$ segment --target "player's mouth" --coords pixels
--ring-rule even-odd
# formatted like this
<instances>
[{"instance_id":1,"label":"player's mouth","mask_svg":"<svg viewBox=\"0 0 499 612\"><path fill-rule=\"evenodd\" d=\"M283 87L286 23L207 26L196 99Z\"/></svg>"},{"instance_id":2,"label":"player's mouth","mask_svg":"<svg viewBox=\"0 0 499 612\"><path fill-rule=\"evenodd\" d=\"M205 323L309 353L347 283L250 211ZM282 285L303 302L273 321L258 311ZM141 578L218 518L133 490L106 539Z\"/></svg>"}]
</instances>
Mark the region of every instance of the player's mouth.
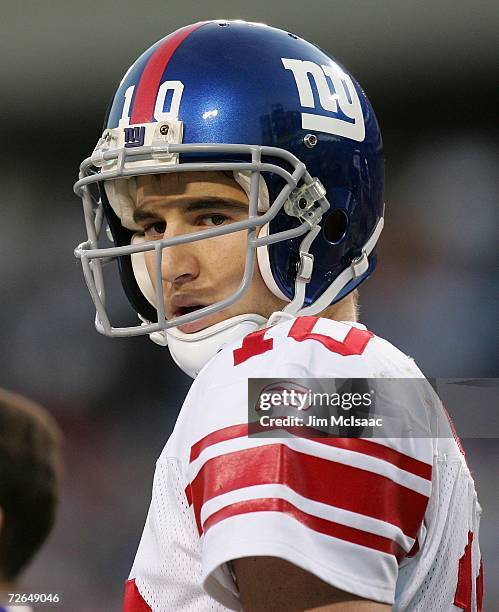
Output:
<instances>
[{"instance_id":1,"label":"player's mouth","mask_svg":"<svg viewBox=\"0 0 499 612\"><path fill-rule=\"evenodd\" d=\"M177 317L194 312L209 305L208 303L199 301L186 296L173 296L170 304L172 317ZM192 322L186 323L176 328L185 333L193 333L202 329L210 325L210 320L213 319L213 315L209 315Z\"/></svg>"}]
</instances>

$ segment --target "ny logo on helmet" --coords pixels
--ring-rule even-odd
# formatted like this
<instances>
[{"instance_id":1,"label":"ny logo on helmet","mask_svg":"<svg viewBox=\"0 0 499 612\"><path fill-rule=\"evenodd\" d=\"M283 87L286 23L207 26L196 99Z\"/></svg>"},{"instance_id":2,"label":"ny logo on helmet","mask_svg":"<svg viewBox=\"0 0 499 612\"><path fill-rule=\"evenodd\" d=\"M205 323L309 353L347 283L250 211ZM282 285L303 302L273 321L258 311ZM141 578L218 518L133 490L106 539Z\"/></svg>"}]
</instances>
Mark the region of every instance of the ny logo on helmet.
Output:
<instances>
[{"instance_id":1,"label":"ny logo on helmet","mask_svg":"<svg viewBox=\"0 0 499 612\"><path fill-rule=\"evenodd\" d=\"M127 148L143 146L144 142L145 134L145 126L136 126L134 127L128 127L124 128L124 138L125 142L124 146Z\"/></svg>"},{"instance_id":2,"label":"ny logo on helmet","mask_svg":"<svg viewBox=\"0 0 499 612\"><path fill-rule=\"evenodd\" d=\"M339 66L332 62L328 65L319 65L311 61L306 61L295 59L281 58L284 67L292 72L297 86L301 107L325 111L332 116L308 112L301 112L302 128L341 136L361 142L365 137L365 124L359 97L350 76L343 71ZM319 99L317 106L310 80L311 76L316 86Z\"/></svg>"}]
</instances>

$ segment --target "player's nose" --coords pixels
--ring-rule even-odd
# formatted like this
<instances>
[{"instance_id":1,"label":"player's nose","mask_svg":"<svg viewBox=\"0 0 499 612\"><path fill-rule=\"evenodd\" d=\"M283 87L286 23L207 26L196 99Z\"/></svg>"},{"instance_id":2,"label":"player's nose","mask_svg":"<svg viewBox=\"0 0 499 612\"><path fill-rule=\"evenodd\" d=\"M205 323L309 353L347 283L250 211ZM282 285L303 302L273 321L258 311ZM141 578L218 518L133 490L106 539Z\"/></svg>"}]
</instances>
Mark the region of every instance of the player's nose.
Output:
<instances>
[{"instance_id":1,"label":"player's nose","mask_svg":"<svg viewBox=\"0 0 499 612\"><path fill-rule=\"evenodd\" d=\"M179 286L195 279L199 275L200 269L199 261L196 255L195 243L189 243L185 244L179 244L169 247L164 248L162 254L162 275L163 281ZM169 224L163 238L168 238L183 234L182 228L177 228L175 224Z\"/></svg>"}]
</instances>

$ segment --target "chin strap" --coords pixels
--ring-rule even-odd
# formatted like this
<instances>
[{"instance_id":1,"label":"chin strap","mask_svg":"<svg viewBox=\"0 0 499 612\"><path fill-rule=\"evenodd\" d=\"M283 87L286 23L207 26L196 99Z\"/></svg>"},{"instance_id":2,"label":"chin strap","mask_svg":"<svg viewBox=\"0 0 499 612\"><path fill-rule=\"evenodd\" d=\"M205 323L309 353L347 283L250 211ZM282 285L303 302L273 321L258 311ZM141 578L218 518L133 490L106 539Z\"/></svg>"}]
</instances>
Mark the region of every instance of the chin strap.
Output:
<instances>
[{"instance_id":1,"label":"chin strap","mask_svg":"<svg viewBox=\"0 0 499 612\"><path fill-rule=\"evenodd\" d=\"M292 314L296 314L303 305L307 285L310 281L312 276L314 261L314 256L308 252L314 240L322 228L318 225L312 227L300 244L300 260L295 281L295 295L293 299L283 310L287 313Z\"/></svg>"},{"instance_id":2,"label":"chin strap","mask_svg":"<svg viewBox=\"0 0 499 612\"><path fill-rule=\"evenodd\" d=\"M235 316L193 333L185 333L175 328L156 332L149 335L150 339L155 343L161 346L168 346L173 359L178 366L190 377L195 378L199 372L208 362L214 356L227 344L236 341L266 325L268 320L259 314L245 314Z\"/></svg>"},{"instance_id":3,"label":"chin strap","mask_svg":"<svg viewBox=\"0 0 499 612\"><path fill-rule=\"evenodd\" d=\"M295 284L295 298L284 308L284 312L299 316L315 315L327 308L342 289L352 280L361 276L368 270L369 264L368 257L373 250L378 240L384 225L384 218L381 217L371 235L362 249L361 255L352 260L351 264L339 275L314 303L307 307L303 308L303 304L305 296L306 285L311 279L313 268L313 255L307 252L321 227L314 227L300 244L300 262Z\"/></svg>"}]
</instances>

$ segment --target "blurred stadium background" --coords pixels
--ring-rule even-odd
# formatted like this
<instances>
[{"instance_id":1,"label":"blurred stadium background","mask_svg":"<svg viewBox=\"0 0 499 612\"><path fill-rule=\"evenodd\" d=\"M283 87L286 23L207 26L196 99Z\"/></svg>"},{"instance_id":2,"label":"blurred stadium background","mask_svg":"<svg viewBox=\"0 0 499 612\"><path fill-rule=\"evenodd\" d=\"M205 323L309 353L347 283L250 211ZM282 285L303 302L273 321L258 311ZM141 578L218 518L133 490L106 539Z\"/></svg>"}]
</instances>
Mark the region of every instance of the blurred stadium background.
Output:
<instances>
[{"instance_id":1,"label":"blurred stadium background","mask_svg":"<svg viewBox=\"0 0 499 612\"><path fill-rule=\"evenodd\" d=\"M58 524L45 548L25 576L19 591L61 593L61 609L76 612L120 610L124 582L132 562L148 506L155 460L171 429L190 381L171 364L168 352L143 339L109 340L93 331L93 308L72 248L84 237L83 213L72 189L79 163L95 146L110 95L130 63L149 45L177 27L206 18L242 18L282 27L315 42L349 67L371 98L383 131L387 163L387 224L381 241L379 270L361 289L362 319L371 329L414 357L427 375L437 377L497 377L497 212L498 172L497 111L499 100L497 73L499 10L496 2L420 1L273 0L164 3L157 0L139 3L99 0L37 2L2 3L0 27L2 58L0 65L2 134L2 216L0 224L1 386L27 394L50 408L66 434L66 476ZM499 609L499 561L497 555L499 504L497 497L498 443L492 439L464 439L484 511L481 540L485 560L486 610Z\"/></svg>"}]
</instances>

